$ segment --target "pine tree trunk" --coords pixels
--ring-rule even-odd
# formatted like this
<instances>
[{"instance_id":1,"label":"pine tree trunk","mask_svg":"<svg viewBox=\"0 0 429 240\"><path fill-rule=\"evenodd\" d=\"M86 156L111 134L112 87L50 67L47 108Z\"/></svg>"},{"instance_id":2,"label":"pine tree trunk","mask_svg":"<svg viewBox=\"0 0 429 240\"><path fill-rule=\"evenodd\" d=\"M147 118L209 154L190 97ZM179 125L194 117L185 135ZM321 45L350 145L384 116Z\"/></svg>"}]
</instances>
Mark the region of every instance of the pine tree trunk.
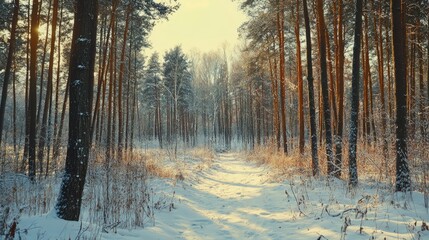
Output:
<instances>
[{"instance_id":1,"label":"pine tree trunk","mask_svg":"<svg viewBox=\"0 0 429 240\"><path fill-rule=\"evenodd\" d=\"M43 113L41 125L40 135L39 139L38 156L39 162L43 163L44 156L44 152L45 144L47 139L48 125L48 115L50 107L52 103L53 79L54 57L55 47L56 33L56 29L58 17L58 0L54 0L53 6L52 27L51 39L49 59L48 74L46 95L43 109ZM49 158L46 158L46 168L45 175L49 174Z\"/></svg>"},{"instance_id":2,"label":"pine tree trunk","mask_svg":"<svg viewBox=\"0 0 429 240\"><path fill-rule=\"evenodd\" d=\"M122 158L123 150L123 137L124 133L123 116L123 103L122 99L123 91L123 77L125 69L125 58L127 39L128 36L129 22L131 11L131 4L128 4L126 12L125 27L122 42L123 40L123 42L120 61L120 66L118 84L118 139L118 160L119 162Z\"/></svg>"},{"instance_id":3,"label":"pine tree trunk","mask_svg":"<svg viewBox=\"0 0 429 240\"><path fill-rule=\"evenodd\" d=\"M278 0L279 5L279 9L277 15L277 26L279 46L280 55L279 53L280 63L280 87L281 95L280 93L281 109L281 123L282 127L283 147L284 153L286 154L288 153L287 142L286 118L286 104L285 87L286 83L285 76L285 48L284 43L285 45L284 34L284 0Z\"/></svg>"},{"instance_id":4,"label":"pine tree trunk","mask_svg":"<svg viewBox=\"0 0 429 240\"><path fill-rule=\"evenodd\" d=\"M56 159L58 155L59 148L58 129L59 129L58 124L59 118L58 120L59 112L59 101L60 83L61 61L61 49L62 37L61 39L62 32L63 8L63 4L62 2L60 9L60 14L58 32L58 37L57 64L56 81L55 94L54 118L53 146L52 153L52 160L56 162Z\"/></svg>"},{"instance_id":5,"label":"pine tree trunk","mask_svg":"<svg viewBox=\"0 0 429 240\"><path fill-rule=\"evenodd\" d=\"M299 151L301 155L304 154L305 139L304 138L304 120L303 99L304 101L303 94L303 82L302 71L301 56L301 52L299 28L299 17L300 17L299 13L299 9L300 1L298 0L296 2L297 7L296 14L296 22L295 29L296 47L297 68L298 88L298 104L299 126Z\"/></svg>"},{"instance_id":6,"label":"pine tree trunk","mask_svg":"<svg viewBox=\"0 0 429 240\"><path fill-rule=\"evenodd\" d=\"M336 51L336 81L337 107L338 111L337 118L336 130L334 139L335 141L335 161L336 173L335 175L338 179L341 175L342 167L342 146L343 138L344 104L344 47L343 24L343 0L338 0L338 18L337 27L338 31Z\"/></svg>"},{"instance_id":7,"label":"pine tree trunk","mask_svg":"<svg viewBox=\"0 0 429 240\"><path fill-rule=\"evenodd\" d=\"M71 49L71 53L69 71L70 97L69 130L69 136L65 171L56 207L57 216L62 219L75 221L79 220L80 211L84 186L88 163L89 152L91 144L91 120L94 72L96 44L98 5L97 0L77 0L75 4L75 16Z\"/></svg>"},{"instance_id":8,"label":"pine tree trunk","mask_svg":"<svg viewBox=\"0 0 429 240\"><path fill-rule=\"evenodd\" d=\"M13 80L12 85L13 105L13 145L14 153L16 157L16 169L15 167L16 172L19 172L19 155L17 143L17 110L16 91L16 82L17 76L16 59L14 59L14 64Z\"/></svg>"},{"instance_id":9,"label":"pine tree trunk","mask_svg":"<svg viewBox=\"0 0 429 240\"><path fill-rule=\"evenodd\" d=\"M29 88L28 99L27 122L28 126L26 135L28 139L28 152L29 174L30 179L34 181L36 173L36 128L37 96L37 49L39 33L38 30L39 26L38 13L38 0L33 0L32 8L31 21L31 30L30 53L30 73Z\"/></svg>"},{"instance_id":10,"label":"pine tree trunk","mask_svg":"<svg viewBox=\"0 0 429 240\"><path fill-rule=\"evenodd\" d=\"M393 43L393 53L395 73L395 86L396 106L396 187L396 191L411 191L411 182L408 165L407 146L406 139L407 141L407 119L406 88L407 84L406 73L406 61L405 28L405 23L404 18L405 12L403 0L391 0L391 14Z\"/></svg>"},{"instance_id":11,"label":"pine tree trunk","mask_svg":"<svg viewBox=\"0 0 429 240\"><path fill-rule=\"evenodd\" d=\"M41 60L40 78L39 89L39 98L37 112L37 120L36 124L39 128L40 124L40 118L42 107L45 105L42 105L43 93L44 86L45 70L45 62L48 44L49 28L47 26L46 30L44 42L43 47L43 52ZM47 22L51 21L50 17L51 11L52 0L49 0L47 19ZM39 17L41 12L42 6L42 0L40 0L39 5ZM39 170L41 174L42 172L42 163L39 158ZM40 24L40 17L39 19L39 26Z\"/></svg>"},{"instance_id":12,"label":"pine tree trunk","mask_svg":"<svg viewBox=\"0 0 429 240\"><path fill-rule=\"evenodd\" d=\"M309 96L308 101L309 101L310 119L310 132L311 136L310 138L311 144L312 166L312 170L313 176L318 176L320 172L317 151L318 153L317 140L316 115L315 111L314 94L313 78L312 59L311 33L308 13L307 0L303 0L304 13L305 27L306 32L307 64L307 70L308 92Z\"/></svg>"},{"instance_id":13,"label":"pine tree trunk","mask_svg":"<svg viewBox=\"0 0 429 240\"><path fill-rule=\"evenodd\" d=\"M380 3L378 10L378 22L376 21L376 17L374 17L374 26L378 25L378 29L376 28L374 32L375 34L375 39L377 51L378 71L379 86L380 92L381 114L381 120L382 128L381 139L383 147L384 170L387 177L387 170L388 146L386 130L386 106L385 101L384 78L384 64L383 43L382 20L382 8Z\"/></svg>"},{"instance_id":14,"label":"pine tree trunk","mask_svg":"<svg viewBox=\"0 0 429 240\"><path fill-rule=\"evenodd\" d=\"M29 108L28 104L29 90L30 58L30 47L31 25L31 13L30 9L31 5L31 0L28 0L27 5L27 18L26 41L26 66L25 89L25 115L26 113L25 122L25 132L24 143L23 156L21 166L21 172L24 172L28 161L29 139L29 121L28 108Z\"/></svg>"},{"instance_id":15,"label":"pine tree trunk","mask_svg":"<svg viewBox=\"0 0 429 240\"><path fill-rule=\"evenodd\" d=\"M333 153L332 148L332 142L331 119L331 115L329 103L328 82L327 72L326 55L326 46L324 34L326 30L325 27L323 7L323 0L317 0L317 17L319 25L319 30L320 38L319 42L320 56L321 85L322 89L323 105L323 113L325 130L326 144L326 151L328 167L328 175L333 176L335 170L334 165Z\"/></svg>"},{"instance_id":16,"label":"pine tree trunk","mask_svg":"<svg viewBox=\"0 0 429 240\"><path fill-rule=\"evenodd\" d=\"M12 21L12 25L10 33L10 37L9 44L7 60L5 68L3 84L1 99L0 108L0 148L2 144L2 136L4 121L6 104L7 98L8 88L12 66L14 59L15 48L16 42L16 30L19 14L19 0L14 0L13 14Z\"/></svg>"},{"instance_id":17,"label":"pine tree trunk","mask_svg":"<svg viewBox=\"0 0 429 240\"><path fill-rule=\"evenodd\" d=\"M107 71L107 55L110 37L111 31L113 31L113 26L115 17L114 12L116 8L116 1L113 1L112 11L110 17L110 22L108 27L107 28L107 32L104 39L104 46L102 48L102 53L99 57L103 58L102 59L99 67L99 71L97 85L97 93L96 97L93 117L92 122L92 136L96 130L96 120L99 119L100 113L100 102L102 99L104 103L105 92L106 88L102 86L106 86L106 76L105 78ZM101 95L103 92L103 97L101 100ZM100 40L100 42L103 42L103 41ZM109 58L110 60L110 56L109 54Z\"/></svg>"},{"instance_id":18,"label":"pine tree trunk","mask_svg":"<svg viewBox=\"0 0 429 240\"><path fill-rule=\"evenodd\" d=\"M349 149L349 186L356 187L358 183L358 176L356 156L357 150L358 125L359 109L359 103L360 61L361 36L362 32L362 0L356 0L354 39L353 53L352 82L351 112L350 117Z\"/></svg>"}]
</instances>

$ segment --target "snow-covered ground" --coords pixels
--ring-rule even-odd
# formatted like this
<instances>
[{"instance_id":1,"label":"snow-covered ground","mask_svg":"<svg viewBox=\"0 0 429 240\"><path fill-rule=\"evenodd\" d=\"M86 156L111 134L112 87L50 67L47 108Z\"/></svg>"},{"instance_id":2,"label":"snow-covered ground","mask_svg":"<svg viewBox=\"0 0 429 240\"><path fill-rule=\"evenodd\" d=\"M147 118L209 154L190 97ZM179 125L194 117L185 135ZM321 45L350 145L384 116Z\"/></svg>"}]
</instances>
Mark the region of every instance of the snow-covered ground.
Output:
<instances>
[{"instance_id":1,"label":"snow-covered ground","mask_svg":"<svg viewBox=\"0 0 429 240\"><path fill-rule=\"evenodd\" d=\"M429 231L427 225L429 218L428 210L424 206L424 199L422 193L414 192L410 195L394 194L382 184L368 181L361 183L358 189L351 192L347 189L347 184L340 180L312 179L301 177L290 177L284 181L276 181L276 173L267 166L260 166L245 160L241 153L218 153L210 168L202 169L186 168L186 164L195 164L193 159L186 160L182 168L186 169L183 181L153 179L148 183L154 195L152 199L158 199L154 217L147 223L145 228L135 229L118 229L110 231L103 231L102 227L84 222L69 222L60 220L52 214L33 217L21 217L18 227L21 239L97 239L310 239L429 239Z\"/></svg>"}]
</instances>

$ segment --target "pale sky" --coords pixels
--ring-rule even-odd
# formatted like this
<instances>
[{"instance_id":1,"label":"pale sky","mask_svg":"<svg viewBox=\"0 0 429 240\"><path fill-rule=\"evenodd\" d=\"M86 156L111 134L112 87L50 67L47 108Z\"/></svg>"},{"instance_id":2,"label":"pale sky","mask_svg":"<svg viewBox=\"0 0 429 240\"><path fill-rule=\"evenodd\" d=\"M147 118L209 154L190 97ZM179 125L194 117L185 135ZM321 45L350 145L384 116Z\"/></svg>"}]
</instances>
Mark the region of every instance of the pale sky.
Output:
<instances>
[{"instance_id":1,"label":"pale sky","mask_svg":"<svg viewBox=\"0 0 429 240\"><path fill-rule=\"evenodd\" d=\"M177 45L181 45L186 54L193 50L198 50L201 52L215 51L221 48L226 41L231 48L239 43L238 36L238 28L246 19L245 14L239 10L237 1L227 0L179 0L181 6L176 12L169 16L168 21L164 20L156 24L149 38L153 48L145 52L149 54L157 50L161 57L168 50Z\"/></svg>"}]
</instances>

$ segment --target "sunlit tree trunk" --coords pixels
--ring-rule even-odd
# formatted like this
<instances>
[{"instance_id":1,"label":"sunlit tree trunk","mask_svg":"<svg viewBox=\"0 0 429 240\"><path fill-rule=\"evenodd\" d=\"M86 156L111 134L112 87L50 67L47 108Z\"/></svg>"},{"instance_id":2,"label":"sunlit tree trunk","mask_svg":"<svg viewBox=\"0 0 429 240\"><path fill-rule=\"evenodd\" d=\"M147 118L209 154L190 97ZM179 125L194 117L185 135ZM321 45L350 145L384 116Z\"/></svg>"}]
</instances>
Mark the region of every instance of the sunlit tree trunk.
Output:
<instances>
[{"instance_id":1,"label":"sunlit tree trunk","mask_svg":"<svg viewBox=\"0 0 429 240\"><path fill-rule=\"evenodd\" d=\"M44 105L43 111L42 122L40 123L41 127L39 141L38 156L39 162L43 162L44 156L44 150L48 132L48 116L49 110L52 104L53 80L54 56L55 51L56 29L58 18L58 0L54 0L53 5L52 28L51 38L49 59L48 74L46 95ZM49 167L49 158L46 158L46 169L45 174L48 175Z\"/></svg>"},{"instance_id":2,"label":"sunlit tree trunk","mask_svg":"<svg viewBox=\"0 0 429 240\"><path fill-rule=\"evenodd\" d=\"M300 154L303 154L304 152L305 139L304 138L304 120L303 99L304 101L303 94L303 80L302 73L301 56L301 52L299 26L299 19L300 15L299 14L300 10L299 8L300 2L301 1L297 0L296 3L297 8L296 13L295 35L296 41L296 56L297 67L298 89L298 104L299 126L299 150Z\"/></svg>"},{"instance_id":3,"label":"sunlit tree trunk","mask_svg":"<svg viewBox=\"0 0 429 240\"><path fill-rule=\"evenodd\" d=\"M423 139L427 139L427 137L425 133L424 122L429 120L427 116L425 108L426 104L425 94L424 83L424 72L423 47L422 47L418 49L419 69L419 90L420 88L419 97L419 102L420 128L420 133ZM419 33L420 42L424 42L422 37L423 33ZM429 85L429 82L426 83Z\"/></svg>"},{"instance_id":4,"label":"sunlit tree trunk","mask_svg":"<svg viewBox=\"0 0 429 240\"><path fill-rule=\"evenodd\" d=\"M109 42L112 29L113 31L113 26L115 17L114 12L116 8L117 1L113 1L112 11L110 14L110 22L108 27L106 23L102 25L107 28L107 32L102 40L100 38L100 44L104 43L102 49L102 53L98 56L102 58L101 62L98 67L99 67L98 75L97 88L97 93L96 97L93 117L92 122L92 135L95 132L99 133L102 130L97 128L102 128L101 124L99 123L100 119L100 109L101 101L105 102L104 101L106 88L106 79L107 65L108 67L107 61L107 57ZM99 141L99 140L96 136L96 140ZM104 23L108 20L104 21Z\"/></svg>"},{"instance_id":5,"label":"sunlit tree trunk","mask_svg":"<svg viewBox=\"0 0 429 240\"><path fill-rule=\"evenodd\" d=\"M382 8L380 3L378 10L378 21L374 15L374 21L375 31L374 31L377 56L378 68L378 74L380 94L381 112L381 122L382 128L381 139L383 147L383 151L384 165L383 170L387 176L387 170L388 144L387 140L386 127L386 106L385 101L384 78L384 55L383 42L382 19Z\"/></svg>"},{"instance_id":6,"label":"sunlit tree trunk","mask_svg":"<svg viewBox=\"0 0 429 240\"><path fill-rule=\"evenodd\" d=\"M319 40L320 60L321 82L323 102L323 112L325 131L326 143L326 151L328 167L328 173L331 177L334 173L334 163L332 147L332 142L331 119L331 115L329 103L328 82L327 72L326 55L326 47L325 38L324 34L326 30L325 27L323 5L323 0L317 0L317 17L319 25L319 34L320 38Z\"/></svg>"},{"instance_id":7,"label":"sunlit tree trunk","mask_svg":"<svg viewBox=\"0 0 429 240\"><path fill-rule=\"evenodd\" d=\"M125 68L125 60L126 48L128 33L130 19L130 15L132 10L131 8L131 4L129 3L127 7L126 12L125 27L122 41L123 41L122 49L121 53L120 62L120 66L118 84L118 120L118 151L117 153L119 162L122 158L123 150L123 137L124 133L123 114L123 103L122 99L123 91L123 79Z\"/></svg>"},{"instance_id":8,"label":"sunlit tree trunk","mask_svg":"<svg viewBox=\"0 0 429 240\"><path fill-rule=\"evenodd\" d=\"M281 123L282 127L283 147L284 152L286 155L288 151L287 146L287 141L286 118L286 105L285 101L286 101L285 91L286 91L285 87L286 83L285 78L285 63L284 28L284 0L278 0L277 25L278 38L279 44L280 72L280 87L281 95L280 93L281 109Z\"/></svg>"},{"instance_id":9,"label":"sunlit tree trunk","mask_svg":"<svg viewBox=\"0 0 429 240\"><path fill-rule=\"evenodd\" d=\"M43 45L43 50L41 60L40 76L39 87L39 96L37 112L37 119L36 124L38 128L39 130L40 128L40 119L41 111L44 105L42 104L43 94L44 85L45 73L45 62L48 44L49 31L50 29L47 23L47 27L45 33L45 37ZM52 0L49 0L48 7L47 22L51 21L50 17L51 13L51 10ZM40 0L39 3L39 16L40 16L42 8L42 0ZM42 173L42 160L41 162L39 158L39 172ZM39 26L40 24L40 17L39 19ZM46 88L47 90L47 85Z\"/></svg>"}]
</instances>

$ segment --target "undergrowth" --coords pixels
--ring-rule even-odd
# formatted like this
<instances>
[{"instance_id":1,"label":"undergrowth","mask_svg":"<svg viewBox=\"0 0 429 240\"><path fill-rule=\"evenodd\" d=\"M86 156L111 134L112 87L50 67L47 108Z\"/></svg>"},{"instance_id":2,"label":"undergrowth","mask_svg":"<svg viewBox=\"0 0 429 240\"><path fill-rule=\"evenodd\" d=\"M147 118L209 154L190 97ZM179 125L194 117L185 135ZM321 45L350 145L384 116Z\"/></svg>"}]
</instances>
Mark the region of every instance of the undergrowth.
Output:
<instances>
[{"instance_id":1,"label":"undergrowth","mask_svg":"<svg viewBox=\"0 0 429 240\"><path fill-rule=\"evenodd\" d=\"M151 179L165 179L174 183L185 179L184 169L177 164L184 159L192 159L195 163L195 167L208 166L214 157L213 151L206 149L189 149L178 156L182 159L172 159L166 150L155 149L142 151L136 150L132 153L126 153L121 161L114 158L107 161L103 150L92 150L90 157L88 170L82 202L81 220L101 227L100 232L116 232L116 228L128 228L143 227L149 224L155 224L155 211L169 206L164 199L171 198L155 192L151 186ZM47 214L54 208L61 181L61 173L64 163L58 162L59 169L53 168L51 173L46 176L37 176L36 181L31 182L25 174L16 172L16 164L4 165L0 176L0 231L0 237L5 236L15 221L19 229L19 217L24 216L30 216ZM58 159L65 159L64 155Z\"/></svg>"}]
</instances>

